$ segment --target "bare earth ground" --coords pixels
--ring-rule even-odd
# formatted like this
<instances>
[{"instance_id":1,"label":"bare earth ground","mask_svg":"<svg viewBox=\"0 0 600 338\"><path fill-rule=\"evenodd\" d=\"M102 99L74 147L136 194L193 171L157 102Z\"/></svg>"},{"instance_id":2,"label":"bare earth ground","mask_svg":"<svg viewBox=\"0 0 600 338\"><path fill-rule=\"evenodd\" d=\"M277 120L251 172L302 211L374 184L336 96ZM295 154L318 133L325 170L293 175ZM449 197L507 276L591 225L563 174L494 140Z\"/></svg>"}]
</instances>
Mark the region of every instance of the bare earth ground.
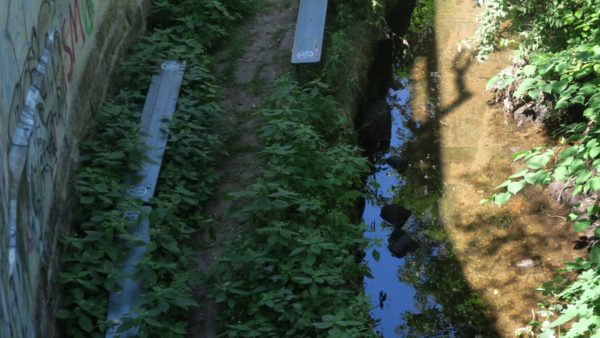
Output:
<instances>
[{"instance_id":1,"label":"bare earth ground","mask_svg":"<svg viewBox=\"0 0 600 338\"><path fill-rule=\"evenodd\" d=\"M475 19L478 11L471 0L438 0L436 7L436 53L432 53L430 60L422 59L417 62L411 75L414 90L412 104L416 118L423 124L432 118L427 111L431 102L440 102L439 130L441 167L443 171L444 195L440 203L440 213L463 268L467 280L473 289L495 313L498 332L504 337L514 336L514 331L532 320L532 309L536 309L536 301L542 295L534 290L552 277L552 271L562 266L563 262L580 255L572 249L576 238L571 226L561 216L567 215L567 209L557 204L545 190L530 188L501 208L493 206L480 206L479 201L493 194L492 188L500 184L518 168L509 162L513 152L549 143L545 133L538 129L517 129L512 121L505 121L500 110L491 104L492 95L484 90L487 80L509 65L509 51L494 53L486 63L479 64L472 58L472 51L459 48L459 42L473 35L477 26ZM520 268L528 260L533 263L531 267ZM430 90L437 85L437 90Z\"/></svg>"},{"instance_id":2,"label":"bare earth ground","mask_svg":"<svg viewBox=\"0 0 600 338\"><path fill-rule=\"evenodd\" d=\"M251 18L247 18L243 24L235 30L215 59L222 81L221 85L223 98L222 107L227 111L229 123L233 126L237 137L230 146L231 152L230 156L220 164L222 179L210 203L209 210L218 223L217 239L212 241L206 237L205 242L212 242L210 246L199 252L199 260L198 271L205 272L215 262L224 241L235 238L237 232L241 230L239 225L232 219L230 209L233 203L225 197L228 193L240 190L259 174L259 169L254 162L255 156L259 149L259 143L254 129L258 123L250 114L258 109L269 96L268 83L291 70L289 63L297 11L297 0L262 0L255 16ZM215 321L217 309L213 301L207 298L205 289L201 287L195 292L201 308L190 317L190 337L204 337L209 338L217 336Z\"/></svg>"}]
</instances>

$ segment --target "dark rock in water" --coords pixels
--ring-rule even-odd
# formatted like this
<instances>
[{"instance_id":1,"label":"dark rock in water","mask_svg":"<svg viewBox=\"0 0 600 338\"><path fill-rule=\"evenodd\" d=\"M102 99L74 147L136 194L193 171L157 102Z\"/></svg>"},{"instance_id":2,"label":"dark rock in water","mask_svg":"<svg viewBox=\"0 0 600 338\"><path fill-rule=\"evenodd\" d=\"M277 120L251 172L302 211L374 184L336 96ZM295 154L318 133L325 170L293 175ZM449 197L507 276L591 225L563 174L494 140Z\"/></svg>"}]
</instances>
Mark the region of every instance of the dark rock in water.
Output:
<instances>
[{"instance_id":1,"label":"dark rock in water","mask_svg":"<svg viewBox=\"0 0 600 338\"><path fill-rule=\"evenodd\" d=\"M405 171L408 167L409 163L408 160L402 157L395 155L392 156L386 160L386 163L396 170L396 171L400 173Z\"/></svg>"},{"instance_id":2,"label":"dark rock in water","mask_svg":"<svg viewBox=\"0 0 600 338\"><path fill-rule=\"evenodd\" d=\"M363 120L359 127L359 141L362 147L370 154L386 149L389 145L391 134L391 116L389 112L389 108L384 100L378 100L369 103L362 114L363 114Z\"/></svg>"},{"instance_id":3,"label":"dark rock in water","mask_svg":"<svg viewBox=\"0 0 600 338\"><path fill-rule=\"evenodd\" d=\"M373 62L369 70L368 79L368 84L365 89L365 97L366 102L375 101L384 98L388 91L388 85L391 81L393 72L392 67L394 60L394 43L392 39L386 39L377 43L374 55L377 55L377 62Z\"/></svg>"},{"instance_id":4,"label":"dark rock in water","mask_svg":"<svg viewBox=\"0 0 600 338\"><path fill-rule=\"evenodd\" d=\"M383 218L386 222L390 223L398 228L402 227L411 215L411 211L398 204L389 204L382 207L380 214L381 218Z\"/></svg>"},{"instance_id":5,"label":"dark rock in water","mask_svg":"<svg viewBox=\"0 0 600 338\"><path fill-rule=\"evenodd\" d=\"M401 258L405 256L409 253L417 249L419 245L416 241L409 236L406 232L402 230L398 227L396 227L389 237L388 242L388 249L394 257Z\"/></svg>"},{"instance_id":6,"label":"dark rock in water","mask_svg":"<svg viewBox=\"0 0 600 338\"><path fill-rule=\"evenodd\" d=\"M584 236L580 236L577 241L574 242L574 244L573 249L578 250L586 249L591 247L594 242L593 238L592 237Z\"/></svg>"}]
</instances>

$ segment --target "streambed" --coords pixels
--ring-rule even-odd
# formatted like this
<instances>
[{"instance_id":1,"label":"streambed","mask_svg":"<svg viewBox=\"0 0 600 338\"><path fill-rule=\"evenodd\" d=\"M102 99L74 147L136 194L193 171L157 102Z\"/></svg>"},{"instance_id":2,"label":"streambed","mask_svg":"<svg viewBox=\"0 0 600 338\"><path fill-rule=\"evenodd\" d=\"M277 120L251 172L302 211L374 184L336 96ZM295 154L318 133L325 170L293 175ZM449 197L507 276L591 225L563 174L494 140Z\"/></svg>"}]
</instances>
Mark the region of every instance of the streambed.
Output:
<instances>
[{"instance_id":1,"label":"streambed","mask_svg":"<svg viewBox=\"0 0 600 338\"><path fill-rule=\"evenodd\" d=\"M478 201L493 194L492 189L517 169L510 162L510 155L514 152L550 142L542 130L532 127L519 129L491 105L492 96L484 90L487 80L509 64L509 51L495 53L484 65L474 61L472 49L458 47L476 30L476 10L471 1L453 1L437 0L434 36L428 54L417 59L407 77L400 73L401 63L391 69L392 76L374 76L373 79L387 79L380 97L391 117L390 141L372 155L375 171L367 180L372 197L365 203L363 221L373 229L364 234L382 245L367 250L365 259L374 276L365 279L365 288L373 306L372 317L379 322L376 328L384 337L511 337L516 329L532 320L532 312L540 295L534 289L552 276L552 271L579 254L572 248L577 239L570 226L561 218L567 211L541 189L529 189L502 208L480 205ZM410 239L419 245L402 257L395 257L388 248L389 238L396 227L380 218L381 208L388 204L398 204L411 211L411 216L402 229ZM404 163L398 171L386 163L395 154Z\"/></svg>"}]
</instances>

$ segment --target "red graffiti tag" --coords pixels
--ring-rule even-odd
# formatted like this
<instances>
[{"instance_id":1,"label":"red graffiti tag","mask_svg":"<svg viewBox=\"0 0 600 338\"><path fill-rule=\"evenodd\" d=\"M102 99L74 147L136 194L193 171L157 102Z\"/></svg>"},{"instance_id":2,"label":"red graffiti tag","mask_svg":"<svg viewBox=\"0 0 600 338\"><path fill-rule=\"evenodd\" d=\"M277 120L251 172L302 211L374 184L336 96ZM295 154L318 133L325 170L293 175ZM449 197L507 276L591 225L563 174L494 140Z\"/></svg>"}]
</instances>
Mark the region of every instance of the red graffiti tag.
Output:
<instances>
[{"instance_id":1,"label":"red graffiti tag","mask_svg":"<svg viewBox=\"0 0 600 338\"><path fill-rule=\"evenodd\" d=\"M83 6L80 6L80 0L73 0L69 5L69 10L68 19L66 16L62 22L61 29L62 47L65 55L64 59L68 60L69 62L65 64L65 78L67 82L71 82L73 76L73 72L76 59L77 47L86 44L86 31L89 33L93 32L92 26L93 24L93 16L94 8L92 0L82 0Z\"/></svg>"}]
</instances>

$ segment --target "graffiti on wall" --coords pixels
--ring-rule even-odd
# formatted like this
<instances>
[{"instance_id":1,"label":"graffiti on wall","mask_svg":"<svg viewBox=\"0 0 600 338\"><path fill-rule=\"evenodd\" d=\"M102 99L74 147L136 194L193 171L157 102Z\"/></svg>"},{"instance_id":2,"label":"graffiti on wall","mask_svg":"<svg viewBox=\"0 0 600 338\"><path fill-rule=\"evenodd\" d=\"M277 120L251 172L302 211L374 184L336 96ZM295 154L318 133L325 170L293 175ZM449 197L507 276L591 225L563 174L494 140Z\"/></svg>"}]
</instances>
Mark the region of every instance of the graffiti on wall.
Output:
<instances>
[{"instance_id":1,"label":"graffiti on wall","mask_svg":"<svg viewBox=\"0 0 600 338\"><path fill-rule=\"evenodd\" d=\"M0 337L35 337L35 295L40 265L43 258L45 237L55 230L50 218L51 207L54 200L54 189L61 156L70 152L68 89L80 64L84 64L83 60L78 61L78 53L89 42L94 31L95 9L93 0L6 0L0 11L0 27L3 31L0 41L0 80L0 223Z\"/></svg>"},{"instance_id":2,"label":"graffiti on wall","mask_svg":"<svg viewBox=\"0 0 600 338\"><path fill-rule=\"evenodd\" d=\"M65 70L65 77L68 82L72 81L74 67L77 55L77 45L86 43L86 35L92 35L94 26L94 6L92 0L75 0L68 4L68 17L63 18L61 25L61 30L64 54L67 59Z\"/></svg>"}]
</instances>

